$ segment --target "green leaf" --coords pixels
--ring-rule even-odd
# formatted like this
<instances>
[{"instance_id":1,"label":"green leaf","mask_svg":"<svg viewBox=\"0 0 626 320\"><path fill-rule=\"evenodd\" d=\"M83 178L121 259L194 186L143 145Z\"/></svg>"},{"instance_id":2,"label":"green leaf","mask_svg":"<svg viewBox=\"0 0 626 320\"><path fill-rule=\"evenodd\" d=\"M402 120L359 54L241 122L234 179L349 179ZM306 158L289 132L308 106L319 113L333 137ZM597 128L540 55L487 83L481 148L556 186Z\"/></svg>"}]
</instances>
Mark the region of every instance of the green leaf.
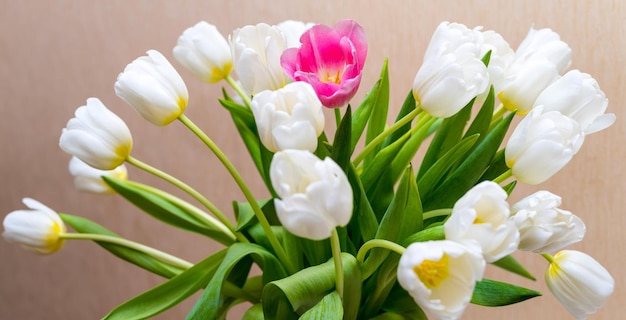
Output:
<instances>
[{"instance_id":1,"label":"green leaf","mask_svg":"<svg viewBox=\"0 0 626 320\"><path fill-rule=\"evenodd\" d=\"M262 295L264 314L267 319L296 319L316 304L335 288L336 277L333 259L325 263L304 269L288 277L268 283L265 287ZM354 256L342 252L342 260L344 272L344 295L343 299L344 311L344 320L356 319L359 308L361 296L361 277L359 265Z\"/></svg>"},{"instance_id":2,"label":"green leaf","mask_svg":"<svg viewBox=\"0 0 626 320\"><path fill-rule=\"evenodd\" d=\"M300 318L300 320L316 320L320 319L335 320L343 320L343 310L341 298L336 291L332 291L323 298L314 306L310 309L305 312Z\"/></svg>"},{"instance_id":3,"label":"green leaf","mask_svg":"<svg viewBox=\"0 0 626 320\"><path fill-rule=\"evenodd\" d=\"M106 242L94 241L99 245L116 256L124 260L151 272L166 278L171 278L183 271L183 270L160 261L144 253L125 247ZM84 218L67 214L60 214L63 221L77 232L84 233L97 234L118 237L120 236L107 229L96 223Z\"/></svg>"},{"instance_id":4,"label":"green leaf","mask_svg":"<svg viewBox=\"0 0 626 320\"><path fill-rule=\"evenodd\" d=\"M234 243L228 248L225 256L215 273L207 285L205 290L188 315L186 319L216 319L221 305L223 302L222 287L224 282L229 276L231 272L240 262L243 259L251 256L263 271L263 283L282 278L287 275L277 258L264 248L258 245L250 243Z\"/></svg>"},{"instance_id":5,"label":"green leaf","mask_svg":"<svg viewBox=\"0 0 626 320\"><path fill-rule=\"evenodd\" d=\"M541 293L534 290L529 289L510 284L487 279L477 282L471 301L471 303L484 306L491 306L491 307L508 305L520 302L534 297L541 296Z\"/></svg>"},{"instance_id":6,"label":"green leaf","mask_svg":"<svg viewBox=\"0 0 626 320\"><path fill-rule=\"evenodd\" d=\"M434 240L445 240L445 235L443 225L439 225L425 229L413 234L406 238L402 244L405 246L407 246L414 242L422 242Z\"/></svg>"},{"instance_id":7,"label":"green leaf","mask_svg":"<svg viewBox=\"0 0 626 320\"><path fill-rule=\"evenodd\" d=\"M491 86L490 90L482 106L466 132L464 136L465 137L478 134L482 138L486 137L490 127L493 113L494 113L494 105L495 99L493 86ZM483 140L479 139L478 144Z\"/></svg>"},{"instance_id":8,"label":"green leaf","mask_svg":"<svg viewBox=\"0 0 626 320\"><path fill-rule=\"evenodd\" d=\"M386 60L380 76L381 81L375 105L369 118L367 131L366 134L366 139L365 143L368 144L381 133L385 129L389 105L389 83L387 66L387 62ZM372 159L375 154L381 149L381 145L377 145L372 151L372 152L365 157L364 162L365 163Z\"/></svg>"},{"instance_id":9,"label":"green leaf","mask_svg":"<svg viewBox=\"0 0 626 320\"><path fill-rule=\"evenodd\" d=\"M263 313L262 304L259 303L254 305L247 310L244 314L242 318L242 320L263 320L265 319Z\"/></svg>"},{"instance_id":10,"label":"green leaf","mask_svg":"<svg viewBox=\"0 0 626 320\"><path fill-rule=\"evenodd\" d=\"M353 150L358 142L368 122L372 117L374 110L382 108L387 108L388 104L389 92L388 67L388 60L386 59L381 70L380 77L371 90L367 95L357 110L353 114L352 121L351 150ZM382 120L384 122L386 118Z\"/></svg>"},{"instance_id":11,"label":"green leaf","mask_svg":"<svg viewBox=\"0 0 626 320\"><path fill-rule=\"evenodd\" d=\"M535 277L526 269L525 269L523 265L512 256L508 255L503 258L499 260L492 263L494 265L511 272L519 275L528 279L535 281Z\"/></svg>"},{"instance_id":12,"label":"green leaf","mask_svg":"<svg viewBox=\"0 0 626 320\"><path fill-rule=\"evenodd\" d=\"M113 189L127 200L153 217L163 222L182 229L208 236L213 239L223 244L228 245L234 242L235 236L222 225L211 224L206 220L202 220L196 217L200 214L208 215L201 210L185 201L161 190L140 183L103 176L103 180Z\"/></svg>"},{"instance_id":13,"label":"green leaf","mask_svg":"<svg viewBox=\"0 0 626 320\"><path fill-rule=\"evenodd\" d=\"M416 109L416 102L412 90L410 90L404 101L402 106L396 118L394 123L399 121L405 116ZM395 131L390 135L388 136L383 144L383 148L384 147L396 141L411 129L411 121Z\"/></svg>"},{"instance_id":14,"label":"green leaf","mask_svg":"<svg viewBox=\"0 0 626 320\"><path fill-rule=\"evenodd\" d=\"M345 172L350 164L350 157L352 156L353 150L350 143L351 139L351 125L352 123L351 108L352 107L348 106L344 116L336 131L332 146L331 157Z\"/></svg>"},{"instance_id":15,"label":"green leaf","mask_svg":"<svg viewBox=\"0 0 626 320\"><path fill-rule=\"evenodd\" d=\"M202 288L206 285L214 274L218 266L224 257L226 252L225 249L217 252L171 279L127 301L110 312L104 319L142 319L151 317L166 310L182 301Z\"/></svg>"},{"instance_id":16,"label":"green leaf","mask_svg":"<svg viewBox=\"0 0 626 320\"><path fill-rule=\"evenodd\" d=\"M428 320L427 316L422 309L418 306L413 298L409 294L406 290L399 286L396 282L392 290L389 294L382 309L387 312L395 313L404 317L404 319L411 320Z\"/></svg>"},{"instance_id":17,"label":"green leaf","mask_svg":"<svg viewBox=\"0 0 626 320\"><path fill-rule=\"evenodd\" d=\"M348 225L348 229L352 231L351 238L353 243L358 245L359 244L374 238L378 228L378 221L369 201L363 186L353 166L351 166L347 172L347 176L353 190L354 204L354 211L351 220Z\"/></svg>"}]
</instances>

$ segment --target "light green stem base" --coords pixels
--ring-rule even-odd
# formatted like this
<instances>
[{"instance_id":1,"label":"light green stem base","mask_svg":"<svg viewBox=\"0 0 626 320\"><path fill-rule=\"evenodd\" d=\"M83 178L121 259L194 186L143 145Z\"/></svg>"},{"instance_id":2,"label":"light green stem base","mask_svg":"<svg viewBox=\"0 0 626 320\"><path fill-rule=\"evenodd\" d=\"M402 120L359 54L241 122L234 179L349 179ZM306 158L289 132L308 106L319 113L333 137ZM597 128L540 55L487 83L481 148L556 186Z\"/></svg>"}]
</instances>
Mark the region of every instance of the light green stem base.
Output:
<instances>
[{"instance_id":1,"label":"light green stem base","mask_svg":"<svg viewBox=\"0 0 626 320\"><path fill-rule=\"evenodd\" d=\"M331 242L331 249L333 257L336 274L336 289L341 299L343 300L344 284L344 278L342 261L341 254L340 242L337 231L336 229L332 229L330 240Z\"/></svg>"}]
</instances>

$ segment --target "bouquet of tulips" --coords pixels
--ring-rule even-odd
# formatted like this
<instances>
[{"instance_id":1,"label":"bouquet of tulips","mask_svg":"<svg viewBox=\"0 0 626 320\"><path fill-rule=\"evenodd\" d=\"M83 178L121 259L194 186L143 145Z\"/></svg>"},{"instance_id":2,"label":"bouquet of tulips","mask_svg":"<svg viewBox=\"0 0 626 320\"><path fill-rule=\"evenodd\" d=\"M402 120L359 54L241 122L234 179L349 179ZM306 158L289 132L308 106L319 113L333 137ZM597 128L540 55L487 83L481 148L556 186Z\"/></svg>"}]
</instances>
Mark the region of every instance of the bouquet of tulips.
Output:
<instances>
[{"instance_id":1,"label":"bouquet of tulips","mask_svg":"<svg viewBox=\"0 0 626 320\"><path fill-rule=\"evenodd\" d=\"M487 306L508 305L541 295L536 291L483 277L487 263L527 278L535 279L511 254L517 250L537 252L548 261L545 281L553 294L575 318L583 318L599 309L613 292L614 281L610 274L588 254L563 248L584 238L585 225L575 214L560 208L561 198L547 191L536 192L511 205L507 200L517 183L540 184L564 167L580 149L586 136L611 126L616 116L605 113L609 101L591 76L576 70L568 71L572 50L550 29L531 29L516 51L497 33L445 21L436 28L408 94L393 121L388 119L390 87L386 60L378 80L360 103L351 103L359 87L368 49L365 32L357 22L347 19L332 26L289 21L273 26L262 23L237 29L227 38L206 21L184 30L172 52L177 61L204 82L228 84L218 102L227 110L270 196L262 199L255 197L240 174L220 148L184 113L188 100L187 86L170 62L160 52L152 50L128 64L114 84L116 94L153 125L164 126L178 120L199 138L222 163L245 197L246 202L233 202L234 221L206 197L182 181L132 156L132 136L126 124L95 97L75 112L60 136L60 147L72 156L70 170L79 189L102 193L115 192L150 215L170 225L211 238L225 247L194 263L122 237L86 218L57 212L32 199L23 199L29 210L12 211L4 220L4 238L37 253L48 254L59 250L67 239L89 239L122 259L167 279L160 285L124 303L106 315L106 319L148 318L203 290L188 319L223 319L233 305L248 303L244 319L458 319L469 303ZM192 197L194 204L166 191L128 179L125 163L160 177ZM334 109L334 121L325 119L323 108ZM335 135L327 137L325 130L332 126ZM420 147L425 155L416 160Z\"/></svg>"}]
</instances>

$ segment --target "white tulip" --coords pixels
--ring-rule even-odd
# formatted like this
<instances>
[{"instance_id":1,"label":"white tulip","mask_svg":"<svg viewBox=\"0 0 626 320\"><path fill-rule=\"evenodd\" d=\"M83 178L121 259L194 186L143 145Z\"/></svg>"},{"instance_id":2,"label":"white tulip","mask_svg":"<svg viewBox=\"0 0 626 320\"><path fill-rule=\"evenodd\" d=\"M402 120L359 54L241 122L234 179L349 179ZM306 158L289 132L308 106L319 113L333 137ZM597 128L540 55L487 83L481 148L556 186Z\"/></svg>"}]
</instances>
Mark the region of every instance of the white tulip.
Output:
<instances>
[{"instance_id":1,"label":"white tulip","mask_svg":"<svg viewBox=\"0 0 626 320\"><path fill-rule=\"evenodd\" d=\"M565 250L558 253L553 257L553 261L545 272L545 280L548 287L553 294L570 313L577 319L584 319L589 315L594 313L605 304L606 300L611 296L614 290L615 283L613 278L603 266L590 256L582 252L570 250Z\"/></svg>"},{"instance_id":2,"label":"white tulip","mask_svg":"<svg viewBox=\"0 0 626 320\"><path fill-rule=\"evenodd\" d=\"M339 226L344 226L350 221L353 208L353 198L352 189L346 175L332 159L328 158L322 160L309 151L301 150L284 150L274 154L270 167L270 176L272 185L280 199L275 199L275 205L278 218L284 227L290 232L301 237L314 240L321 240L330 237L332 230Z\"/></svg>"},{"instance_id":3,"label":"white tulip","mask_svg":"<svg viewBox=\"0 0 626 320\"><path fill-rule=\"evenodd\" d=\"M522 120L514 130L510 137L505 150L505 157L507 166L512 169L512 174L521 182L534 185L544 182L566 165L578 151L584 142L584 134L576 121L556 111L543 112L543 106L537 106L526 116Z\"/></svg>"},{"instance_id":4,"label":"white tulip","mask_svg":"<svg viewBox=\"0 0 626 320\"><path fill-rule=\"evenodd\" d=\"M510 213L509 206L506 200L508 195L497 183L490 181L484 181L475 186L455 203L451 215L444 225L445 239L460 242L475 242L482 250L485 260L490 263L500 259L516 250L519 242L519 233L513 221L509 220Z\"/></svg>"},{"instance_id":5,"label":"white tulip","mask_svg":"<svg viewBox=\"0 0 626 320\"><path fill-rule=\"evenodd\" d=\"M479 32L479 43L481 50L479 56L482 58L487 52L491 51L489 63L487 68L490 81L494 83L498 83L502 81L505 71L515 58L515 53L506 40L498 33L492 30Z\"/></svg>"},{"instance_id":6,"label":"white tulip","mask_svg":"<svg viewBox=\"0 0 626 320\"><path fill-rule=\"evenodd\" d=\"M167 59L159 52L155 50L149 50L146 56L139 57L125 67L123 72L119 74L114 86L116 94L135 109L141 116L153 124L161 126L169 124L180 116L184 111L188 102L188 92L184 81Z\"/></svg>"},{"instance_id":7,"label":"white tulip","mask_svg":"<svg viewBox=\"0 0 626 320\"><path fill-rule=\"evenodd\" d=\"M450 240L441 240L437 241L419 242L411 244L401 256L397 271L397 278L399 283L413 298L420 307L437 319L459 319L470 301L477 281L482 279L486 263L477 247L467 246Z\"/></svg>"},{"instance_id":8,"label":"white tulip","mask_svg":"<svg viewBox=\"0 0 626 320\"><path fill-rule=\"evenodd\" d=\"M123 164L112 170L102 170L94 168L90 166L76 157L72 157L69 163L69 171L72 176L74 176L74 182L75 186L78 190L83 191L101 194L107 194L115 192L108 186L101 177L106 176L126 180L128 175L126 166Z\"/></svg>"},{"instance_id":9,"label":"white tulip","mask_svg":"<svg viewBox=\"0 0 626 320\"><path fill-rule=\"evenodd\" d=\"M605 129L614 123L616 118L614 114L605 114L608 104L608 100L605 95L601 90L596 80L592 78L589 74L583 73L577 70L572 70L554 82L543 91L536 100L535 105L544 105L544 111L558 111L567 116L577 121L581 128L587 135Z\"/></svg>"},{"instance_id":10,"label":"white tulip","mask_svg":"<svg viewBox=\"0 0 626 320\"><path fill-rule=\"evenodd\" d=\"M41 254L49 254L57 251L63 246L64 240L59 236L66 231L66 227L58 214L54 211L36 200L29 198L24 198L23 203L32 210L17 210L10 213L6 216L3 222L4 231L2 235L7 241L19 244L24 248L29 251Z\"/></svg>"},{"instance_id":11,"label":"white tulip","mask_svg":"<svg viewBox=\"0 0 626 320\"><path fill-rule=\"evenodd\" d=\"M281 31L278 27L268 25L268 24L261 23L253 26L251 25L235 30L230 38L230 42L233 59L234 69L245 90L253 95L264 90L275 90L281 88L291 80L285 73L280 63L280 56L287 47L285 40Z\"/></svg>"},{"instance_id":12,"label":"white tulip","mask_svg":"<svg viewBox=\"0 0 626 320\"><path fill-rule=\"evenodd\" d=\"M275 25L283 34L286 44L286 48L298 47L301 45L300 40L301 35L308 29L312 27L315 23L305 23L301 21L287 20Z\"/></svg>"},{"instance_id":13,"label":"white tulip","mask_svg":"<svg viewBox=\"0 0 626 320\"><path fill-rule=\"evenodd\" d=\"M275 152L280 150L293 149L307 150L313 152L317 146L317 139L324 129L324 121L323 106L311 85L305 82L300 81L289 84L282 88L275 91L262 91L253 97L251 105L261 141L268 150Z\"/></svg>"},{"instance_id":14,"label":"white tulip","mask_svg":"<svg viewBox=\"0 0 626 320\"><path fill-rule=\"evenodd\" d=\"M173 54L176 60L195 75L199 79L206 82L213 83L220 81L227 77L231 72L233 67L231 51L228 42L215 26L205 21L201 21L192 27L186 29L178 39L177 44L173 50Z\"/></svg>"},{"instance_id":15,"label":"white tulip","mask_svg":"<svg viewBox=\"0 0 626 320\"><path fill-rule=\"evenodd\" d=\"M457 113L475 97L485 91L489 83L489 78L486 66L480 59L481 48L477 41L479 34L478 29L471 30L462 24L443 22L438 27L434 33L424 56L423 64L420 68L415 77L413 85L413 94L416 100L425 111L436 117L447 118Z\"/></svg>"},{"instance_id":16,"label":"white tulip","mask_svg":"<svg viewBox=\"0 0 626 320\"><path fill-rule=\"evenodd\" d=\"M69 120L61 135L59 143L60 147L66 152L78 158L93 167L103 170L110 170L122 165L130 154L132 147L132 137L130 131L122 119L106 108L102 102L96 98L88 98L85 106L79 107L75 112L75 117Z\"/></svg>"},{"instance_id":17,"label":"white tulip","mask_svg":"<svg viewBox=\"0 0 626 320\"><path fill-rule=\"evenodd\" d=\"M578 217L570 212L558 208L561 204L561 198L558 196L547 191L539 191L521 200L512 206L512 219L515 223L520 233L520 239L519 250L532 251L538 253L548 253L560 250L573 243L580 241L584 237L585 231L585 226L582 220Z\"/></svg>"},{"instance_id":18,"label":"white tulip","mask_svg":"<svg viewBox=\"0 0 626 320\"><path fill-rule=\"evenodd\" d=\"M558 74L563 74L567 68L571 65L571 55L572 51L568 44L561 40L559 34L548 28L538 29L531 28L526 37L519 46L516 51L516 59L521 60L528 60L538 56L542 56L546 58L555 65Z\"/></svg>"}]
</instances>

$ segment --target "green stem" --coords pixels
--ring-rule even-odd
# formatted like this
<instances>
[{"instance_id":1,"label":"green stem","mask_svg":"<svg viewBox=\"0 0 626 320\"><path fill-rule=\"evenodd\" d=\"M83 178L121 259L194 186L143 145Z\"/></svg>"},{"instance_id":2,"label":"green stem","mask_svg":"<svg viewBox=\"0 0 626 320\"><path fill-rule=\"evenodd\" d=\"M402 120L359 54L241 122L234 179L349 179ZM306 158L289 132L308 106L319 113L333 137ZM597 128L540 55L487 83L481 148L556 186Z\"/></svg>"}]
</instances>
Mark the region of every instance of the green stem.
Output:
<instances>
[{"instance_id":1,"label":"green stem","mask_svg":"<svg viewBox=\"0 0 626 320\"><path fill-rule=\"evenodd\" d=\"M340 127L339 126L341 122L341 118L340 108L334 108L334 113L335 117L336 127Z\"/></svg>"},{"instance_id":2,"label":"green stem","mask_svg":"<svg viewBox=\"0 0 626 320\"><path fill-rule=\"evenodd\" d=\"M554 257L548 253L542 253L544 254L540 254L551 264L554 264L555 262Z\"/></svg>"},{"instance_id":3,"label":"green stem","mask_svg":"<svg viewBox=\"0 0 626 320\"><path fill-rule=\"evenodd\" d=\"M170 175L135 158L129 155L126 161L132 165L158 177L172 184L187 193L211 211L218 219L221 222L242 242L249 242L243 235L236 231L235 227L225 215L205 197L199 192L175 177Z\"/></svg>"},{"instance_id":4,"label":"green stem","mask_svg":"<svg viewBox=\"0 0 626 320\"><path fill-rule=\"evenodd\" d=\"M357 156L352 163L356 168L358 165L368 154L374 150L376 146L383 142L387 137L397 130L411 121L416 117L423 111L418 107L412 111L396 122L391 126L386 129L382 132L366 145L362 151ZM424 114L428 116L419 119L424 121L421 123L425 123L431 116L426 113ZM416 128L418 125L416 123Z\"/></svg>"},{"instance_id":5,"label":"green stem","mask_svg":"<svg viewBox=\"0 0 626 320\"><path fill-rule=\"evenodd\" d=\"M250 107L251 105L251 100L249 96L245 92L236 82L229 74L225 79L228 84L233 88L242 99L246 105L246 106Z\"/></svg>"},{"instance_id":6,"label":"green stem","mask_svg":"<svg viewBox=\"0 0 626 320\"><path fill-rule=\"evenodd\" d=\"M237 286L229 281L224 281L222 288L222 293L226 296L237 298L255 304L259 303L259 299L255 297L243 289Z\"/></svg>"},{"instance_id":7,"label":"green stem","mask_svg":"<svg viewBox=\"0 0 626 320\"><path fill-rule=\"evenodd\" d=\"M216 156L221 162L230 174L240 189L253 210L258 221L267 236L270 243L280 261L281 261L290 274L297 272L288 258L282 246L273 232L267 219L263 213L254 196L238 171L226 156L208 136L188 118L183 114L181 114L178 119L194 133Z\"/></svg>"},{"instance_id":8,"label":"green stem","mask_svg":"<svg viewBox=\"0 0 626 320\"><path fill-rule=\"evenodd\" d=\"M452 210L451 208L446 208L444 209L439 209L428 211L424 213L423 214L423 220L425 220L431 218L442 216L448 216L451 214Z\"/></svg>"},{"instance_id":9,"label":"green stem","mask_svg":"<svg viewBox=\"0 0 626 320\"><path fill-rule=\"evenodd\" d=\"M370 250L374 248L380 248L387 249L402 255L406 249L402 246L396 243L387 240L381 239L372 239L363 244L359 250L357 254L357 261L361 264L363 264L365 257L366 253Z\"/></svg>"},{"instance_id":10,"label":"green stem","mask_svg":"<svg viewBox=\"0 0 626 320\"><path fill-rule=\"evenodd\" d=\"M189 262L174 256L148 246L119 237L98 234L80 233L62 233L58 236L63 239L74 240L89 240L101 242L105 242L126 247L146 254L160 261L185 270L193 266L193 264Z\"/></svg>"},{"instance_id":11,"label":"green stem","mask_svg":"<svg viewBox=\"0 0 626 320\"><path fill-rule=\"evenodd\" d=\"M494 179L493 178L493 182L497 183L499 184L503 182L507 179L512 176L512 169L509 169L503 173L499 176Z\"/></svg>"},{"instance_id":12,"label":"green stem","mask_svg":"<svg viewBox=\"0 0 626 320\"><path fill-rule=\"evenodd\" d=\"M342 261L340 243L339 237L336 228L332 230L330 239L331 243L331 249L333 257L336 274L336 289L341 299L343 300L344 284L344 278Z\"/></svg>"}]
</instances>

